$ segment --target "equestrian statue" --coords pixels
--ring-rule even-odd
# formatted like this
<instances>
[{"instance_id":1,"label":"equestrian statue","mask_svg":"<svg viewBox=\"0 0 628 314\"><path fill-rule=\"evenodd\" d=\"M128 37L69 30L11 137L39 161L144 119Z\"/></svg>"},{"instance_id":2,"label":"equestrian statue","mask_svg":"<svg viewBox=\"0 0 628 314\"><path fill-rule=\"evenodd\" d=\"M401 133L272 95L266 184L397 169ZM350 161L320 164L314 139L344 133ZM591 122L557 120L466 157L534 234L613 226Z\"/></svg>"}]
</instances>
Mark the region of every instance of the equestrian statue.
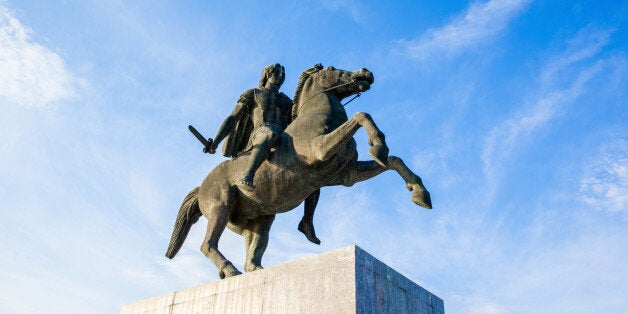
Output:
<instances>
[{"instance_id":1,"label":"equestrian statue","mask_svg":"<svg viewBox=\"0 0 628 314\"><path fill-rule=\"evenodd\" d=\"M303 72L300 77L292 104L285 101L285 95L277 92L284 78L283 67L275 63L264 70L259 88L247 91L242 95L231 116L227 118L219 130L215 141L204 139L193 127L189 128L205 146L204 152L213 153L220 141L226 137L223 153L232 158L221 163L209 173L199 187L194 188L185 198L178 213L166 257L173 258L181 247L191 227L203 215L207 220L207 231L200 250L215 264L221 278L231 277L242 273L217 249L220 236L226 227L244 237L246 253L244 270L248 272L262 269L261 260L268 243L270 229L276 214L290 211L305 201L305 215L298 227L314 244L318 240L313 233L312 216L322 187L338 185L350 186L373 177L389 169L395 170L403 179L414 203L425 208L432 208L430 196L420 177L412 172L399 157L389 156L384 136L368 113L357 112L349 119L341 101L349 96L369 90L374 81L373 73L364 68L351 72L330 67L324 68L319 64ZM370 161L359 161L354 135L360 128L364 128L368 138ZM285 117L286 108L290 108L290 118ZM247 127L235 124L250 124Z\"/></svg>"}]
</instances>

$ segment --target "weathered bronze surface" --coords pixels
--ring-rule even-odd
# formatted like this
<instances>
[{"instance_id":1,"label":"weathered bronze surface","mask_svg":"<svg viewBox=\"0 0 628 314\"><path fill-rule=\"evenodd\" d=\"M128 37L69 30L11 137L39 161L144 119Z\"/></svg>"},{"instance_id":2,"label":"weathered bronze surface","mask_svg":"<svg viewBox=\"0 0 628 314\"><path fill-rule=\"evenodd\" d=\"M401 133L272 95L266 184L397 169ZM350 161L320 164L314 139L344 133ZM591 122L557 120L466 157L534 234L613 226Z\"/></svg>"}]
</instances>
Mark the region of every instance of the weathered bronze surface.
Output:
<instances>
[{"instance_id":1,"label":"weathered bronze surface","mask_svg":"<svg viewBox=\"0 0 628 314\"><path fill-rule=\"evenodd\" d=\"M268 146L274 148L258 167L251 179L250 185L244 182L256 161L254 140L247 140L250 147L240 147L234 150L225 150L225 155L238 157L223 162L210 172L200 186L192 190L185 198L179 212L166 256L172 259L181 247L192 225L203 215L208 219L207 232L200 250L216 265L221 278L241 274L218 249L219 238L226 227L245 237L246 254L245 271L261 269L261 260L269 239L269 232L276 213L287 212L306 200L306 215L315 207L321 187L336 185L351 186L357 182L369 179L389 169L395 170L404 180L408 189L413 192L411 198L419 206L431 208L431 199L420 178L409 169L399 157L389 156L383 133L379 130L369 114L358 112L349 119L340 101L351 95L369 90L374 81L373 74L364 68L353 72L318 65L305 71L301 75L291 110L292 120L283 132L277 132L277 140L266 146L260 145L260 151ZM365 127L370 147L369 154L374 161L357 161L356 141L352 137L360 127ZM223 138L239 128L230 126L229 119L241 123L244 115L237 112L240 100L231 118L227 118L208 152L212 152ZM307 234L307 220L299 224L299 230ZM251 113L252 130L255 126L255 113ZM281 108L278 116L285 117L285 108ZM267 82L260 82L260 86L266 86ZM234 145L243 143L240 139ZM255 103L263 104L264 100Z\"/></svg>"}]
</instances>

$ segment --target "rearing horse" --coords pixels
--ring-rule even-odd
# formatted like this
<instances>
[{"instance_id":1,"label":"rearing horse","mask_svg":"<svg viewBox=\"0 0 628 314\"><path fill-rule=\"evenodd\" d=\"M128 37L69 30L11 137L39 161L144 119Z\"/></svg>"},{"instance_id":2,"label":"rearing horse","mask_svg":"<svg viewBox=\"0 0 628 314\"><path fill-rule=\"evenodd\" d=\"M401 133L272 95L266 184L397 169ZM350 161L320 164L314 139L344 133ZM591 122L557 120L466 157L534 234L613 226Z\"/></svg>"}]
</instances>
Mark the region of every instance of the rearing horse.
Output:
<instances>
[{"instance_id":1,"label":"rearing horse","mask_svg":"<svg viewBox=\"0 0 628 314\"><path fill-rule=\"evenodd\" d=\"M252 193L238 188L236 183L248 165L248 153L223 162L210 172L200 186L191 191L182 203L166 255L172 259L181 247L192 225L203 215L208 219L206 235L200 249L218 268L220 279L241 274L218 249L219 238L226 227L245 237L246 255L245 270L250 272L262 268L261 260L268 243L269 233L275 214L292 210L311 194L325 186L340 185L349 186L371 178L389 169L395 170L404 180L408 189L413 192L412 201L425 208L431 208L431 199L420 178L409 169L399 157L389 156L384 136L368 114L359 111L349 120L341 100L351 95L368 90L374 81L373 74L364 68L354 72L318 66L303 72L298 85L293 108L293 121L281 135L277 148L257 171L254 182L257 187ZM373 161L357 161L356 141L352 137L360 127L365 127Z\"/></svg>"}]
</instances>

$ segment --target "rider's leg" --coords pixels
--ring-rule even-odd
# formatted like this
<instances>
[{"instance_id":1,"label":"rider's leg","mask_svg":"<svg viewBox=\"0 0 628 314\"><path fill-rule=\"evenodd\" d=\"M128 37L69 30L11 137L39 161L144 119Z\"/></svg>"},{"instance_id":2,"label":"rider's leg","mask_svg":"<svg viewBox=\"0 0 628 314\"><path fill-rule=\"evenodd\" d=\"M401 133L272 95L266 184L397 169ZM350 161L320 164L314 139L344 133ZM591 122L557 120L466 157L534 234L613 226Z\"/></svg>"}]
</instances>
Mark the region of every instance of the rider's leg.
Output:
<instances>
[{"instance_id":1,"label":"rider's leg","mask_svg":"<svg viewBox=\"0 0 628 314\"><path fill-rule=\"evenodd\" d=\"M316 244L320 244L321 241L317 238L315 233L315 229L313 225L313 218L315 209L317 205L320 194L320 189L314 192L307 197L304 202L304 214L298 226L298 230L305 234L305 235L309 241Z\"/></svg>"},{"instance_id":2,"label":"rider's leg","mask_svg":"<svg viewBox=\"0 0 628 314\"><path fill-rule=\"evenodd\" d=\"M249 160L249 164L242 178L236 184L248 189L255 189L254 180L255 172L268 157L270 153L270 150L274 145L278 138L276 134L269 129L259 129L255 135L253 146Z\"/></svg>"}]
</instances>

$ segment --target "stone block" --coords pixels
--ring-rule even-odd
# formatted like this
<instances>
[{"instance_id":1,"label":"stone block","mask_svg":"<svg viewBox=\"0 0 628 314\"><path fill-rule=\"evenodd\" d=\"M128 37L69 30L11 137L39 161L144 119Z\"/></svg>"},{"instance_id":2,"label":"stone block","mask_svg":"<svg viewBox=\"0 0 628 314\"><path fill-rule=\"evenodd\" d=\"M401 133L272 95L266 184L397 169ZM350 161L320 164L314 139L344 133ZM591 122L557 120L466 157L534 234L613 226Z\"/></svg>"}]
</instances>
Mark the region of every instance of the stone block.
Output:
<instances>
[{"instance_id":1,"label":"stone block","mask_svg":"<svg viewBox=\"0 0 628 314\"><path fill-rule=\"evenodd\" d=\"M442 300L354 245L260 270L151 298L123 305L121 313L305 313L401 313L444 314L444 304Z\"/></svg>"}]
</instances>

